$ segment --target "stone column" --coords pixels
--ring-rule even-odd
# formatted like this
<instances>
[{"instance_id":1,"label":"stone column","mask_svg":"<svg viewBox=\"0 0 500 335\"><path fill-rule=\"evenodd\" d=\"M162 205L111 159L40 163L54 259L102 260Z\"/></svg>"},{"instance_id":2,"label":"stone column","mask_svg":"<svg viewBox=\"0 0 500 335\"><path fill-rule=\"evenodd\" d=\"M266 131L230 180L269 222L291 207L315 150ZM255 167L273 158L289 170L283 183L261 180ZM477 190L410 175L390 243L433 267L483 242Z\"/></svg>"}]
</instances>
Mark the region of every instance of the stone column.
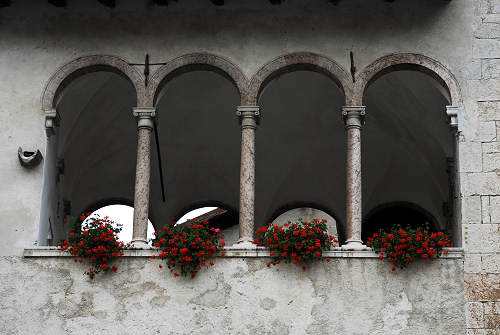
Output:
<instances>
[{"instance_id":1,"label":"stone column","mask_svg":"<svg viewBox=\"0 0 500 335\"><path fill-rule=\"evenodd\" d=\"M344 106L342 112L346 127L347 135L346 190L346 244L341 247L346 250L362 250L367 248L363 243L361 239L362 217L362 209L361 156L361 129L364 123L365 111L365 106Z\"/></svg>"},{"instance_id":2,"label":"stone column","mask_svg":"<svg viewBox=\"0 0 500 335\"><path fill-rule=\"evenodd\" d=\"M260 106L237 106L237 114L241 127L242 134L241 147L240 186L240 191L239 236L238 246L250 247L254 247L253 241L254 225L254 210L255 188L255 132L260 120Z\"/></svg>"},{"instance_id":3,"label":"stone column","mask_svg":"<svg viewBox=\"0 0 500 335\"><path fill-rule=\"evenodd\" d=\"M458 120L459 114L463 112L461 107L455 106L446 106L446 113L448 117L451 132L453 137L452 141L453 147L453 171L451 171L453 176L453 182L452 199L450 199L450 204L453 208L453 215L451 231L453 239L452 241L455 246L460 246L462 243L461 214L460 180L459 153L460 132L458 128Z\"/></svg>"},{"instance_id":4,"label":"stone column","mask_svg":"<svg viewBox=\"0 0 500 335\"><path fill-rule=\"evenodd\" d=\"M132 242L136 248L149 248L147 241L148 214L149 204L150 182L151 140L151 134L154 126L155 108L133 108L133 115L137 118L138 132L137 160L136 171L136 175L134 201L134 208L133 231Z\"/></svg>"},{"instance_id":5,"label":"stone column","mask_svg":"<svg viewBox=\"0 0 500 335\"><path fill-rule=\"evenodd\" d=\"M47 139L46 146L43 173L43 182L41 200L40 221L38 239L38 246L47 246L53 239L52 228L54 224L56 224L58 219L57 214L57 207L56 205L58 196L57 191L56 179L57 171L56 165L57 159L57 134L56 130L60 123L60 117L55 109L45 110L45 127Z\"/></svg>"}]
</instances>

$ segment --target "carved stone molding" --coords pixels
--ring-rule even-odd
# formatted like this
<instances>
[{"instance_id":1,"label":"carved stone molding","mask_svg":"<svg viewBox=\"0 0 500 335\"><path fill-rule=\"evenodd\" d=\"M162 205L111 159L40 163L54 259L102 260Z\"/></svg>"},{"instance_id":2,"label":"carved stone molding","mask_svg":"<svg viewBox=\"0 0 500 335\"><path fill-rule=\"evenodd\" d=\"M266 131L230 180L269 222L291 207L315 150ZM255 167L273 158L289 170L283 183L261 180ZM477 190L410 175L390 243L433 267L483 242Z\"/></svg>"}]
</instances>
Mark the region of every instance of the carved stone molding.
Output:
<instances>
[{"instance_id":1,"label":"carved stone molding","mask_svg":"<svg viewBox=\"0 0 500 335\"><path fill-rule=\"evenodd\" d=\"M428 74L442 84L448 91L450 95L452 105L458 106L462 104L462 97L460 88L457 80L453 74L443 65L430 57L418 54L408 53L400 53L398 54L392 54L384 56L376 60L367 66L357 75L354 89L353 104L361 105L363 101L363 95L368 86L376 79L384 74L397 70L416 70Z\"/></svg>"},{"instance_id":2,"label":"carved stone molding","mask_svg":"<svg viewBox=\"0 0 500 335\"><path fill-rule=\"evenodd\" d=\"M59 68L50 78L43 91L41 99L41 106L43 110L48 110L55 107L54 104L59 93L70 83L72 79L80 75L101 70L106 70L120 74L129 80L135 88L137 96L137 106L146 106L144 103L145 91L143 75L130 65L124 60L118 57L109 55L91 55L77 58Z\"/></svg>"},{"instance_id":3,"label":"carved stone molding","mask_svg":"<svg viewBox=\"0 0 500 335\"><path fill-rule=\"evenodd\" d=\"M351 127L356 127L361 128L363 124L364 126L366 113L365 111L366 107L364 106L344 106L342 109L342 113L343 119L347 129Z\"/></svg>"},{"instance_id":4,"label":"carved stone molding","mask_svg":"<svg viewBox=\"0 0 500 335\"><path fill-rule=\"evenodd\" d=\"M153 129L154 125L154 119L156 116L156 110L155 108L147 107L137 107L133 109L133 115L137 120L138 129L143 128L147 128L151 130Z\"/></svg>"},{"instance_id":5,"label":"carved stone molding","mask_svg":"<svg viewBox=\"0 0 500 335\"><path fill-rule=\"evenodd\" d=\"M261 116L260 111L260 107L258 106L238 106L237 109L236 115L238 116L240 125L241 125L242 129L246 127L250 127L255 128L257 124L258 126L260 123L260 118Z\"/></svg>"},{"instance_id":6,"label":"carved stone molding","mask_svg":"<svg viewBox=\"0 0 500 335\"><path fill-rule=\"evenodd\" d=\"M213 54L203 53L193 53L180 56L170 61L153 73L148 87L146 104L152 106L156 103L155 99L165 84L176 76L186 72L201 69L210 70L219 73L234 83L240 94L241 99L244 100L247 94L248 80L239 67L234 64L225 58Z\"/></svg>"},{"instance_id":7,"label":"carved stone molding","mask_svg":"<svg viewBox=\"0 0 500 335\"><path fill-rule=\"evenodd\" d=\"M46 134L48 137L56 134L56 127L58 127L60 123L60 116L55 108L50 108L52 109L45 110L45 126Z\"/></svg>"},{"instance_id":8,"label":"carved stone molding","mask_svg":"<svg viewBox=\"0 0 500 335\"><path fill-rule=\"evenodd\" d=\"M351 99L353 86L351 77L348 72L343 69L338 63L324 56L308 52L298 52L280 56L269 62L262 67L258 71L251 79L247 98L241 102L248 105L256 105L261 91L271 80L283 73L298 70L308 70L324 74L334 81L344 93L347 104Z\"/></svg>"},{"instance_id":9,"label":"carved stone molding","mask_svg":"<svg viewBox=\"0 0 500 335\"><path fill-rule=\"evenodd\" d=\"M446 106L446 113L448 117L449 120L449 124L452 129L457 129L458 127L458 116L461 111L461 108L456 106Z\"/></svg>"}]
</instances>

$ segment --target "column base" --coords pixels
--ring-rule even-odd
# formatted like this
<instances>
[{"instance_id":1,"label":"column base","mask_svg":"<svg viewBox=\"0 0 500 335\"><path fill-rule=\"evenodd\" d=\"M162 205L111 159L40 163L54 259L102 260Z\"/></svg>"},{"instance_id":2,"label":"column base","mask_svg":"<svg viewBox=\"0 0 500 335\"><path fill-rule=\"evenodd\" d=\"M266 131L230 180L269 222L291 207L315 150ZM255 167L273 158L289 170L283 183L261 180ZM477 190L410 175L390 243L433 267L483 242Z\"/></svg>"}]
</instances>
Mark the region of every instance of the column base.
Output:
<instances>
[{"instance_id":1,"label":"column base","mask_svg":"<svg viewBox=\"0 0 500 335\"><path fill-rule=\"evenodd\" d=\"M369 251L372 249L371 248L363 244L364 243L360 240L347 240L345 244L341 246L341 249L347 251Z\"/></svg>"},{"instance_id":2,"label":"column base","mask_svg":"<svg viewBox=\"0 0 500 335\"><path fill-rule=\"evenodd\" d=\"M237 240L239 241L231 246L225 248L229 249L244 250L252 249L256 249L257 247L258 246L251 242L253 241L245 240Z\"/></svg>"},{"instance_id":3,"label":"column base","mask_svg":"<svg viewBox=\"0 0 500 335\"><path fill-rule=\"evenodd\" d=\"M130 241L132 245L133 243L134 249L150 249L151 247L147 242L146 240L138 239Z\"/></svg>"}]
</instances>

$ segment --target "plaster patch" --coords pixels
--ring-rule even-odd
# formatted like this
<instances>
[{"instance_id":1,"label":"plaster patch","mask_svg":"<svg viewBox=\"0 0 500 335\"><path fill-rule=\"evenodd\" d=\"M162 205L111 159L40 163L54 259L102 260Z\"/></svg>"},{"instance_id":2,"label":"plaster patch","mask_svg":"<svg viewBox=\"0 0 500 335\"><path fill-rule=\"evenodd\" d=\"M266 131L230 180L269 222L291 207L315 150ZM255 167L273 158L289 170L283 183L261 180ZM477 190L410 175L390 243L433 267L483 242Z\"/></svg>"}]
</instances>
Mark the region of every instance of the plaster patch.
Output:
<instances>
[{"instance_id":1,"label":"plaster patch","mask_svg":"<svg viewBox=\"0 0 500 335\"><path fill-rule=\"evenodd\" d=\"M149 301L152 307L164 307L166 303L166 302L170 300L170 297L168 296L156 296L152 298Z\"/></svg>"},{"instance_id":2,"label":"plaster patch","mask_svg":"<svg viewBox=\"0 0 500 335\"><path fill-rule=\"evenodd\" d=\"M413 308L405 292L400 293L400 300L394 303L386 304L382 311L383 327L383 333L388 334L398 334L404 331L408 326L408 320L413 309Z\"/></svg>"},{"instance_id":3,"label":"plaster patch","mask_svg":"<svg viewBox=\"0 0 500 335\"><path fill-rule=\"evenodd\" d=\"M265 310L269 310L273 309L276 305L276 301L270 298L268 298L266 297L260 301L260 306Z\"/></svg>"},{"instance_id":4,"label":"plaster patch","mask_svg":"<svg viewBox=\"0 0 500 335\"><path fill-rule=\"evenodd\" d=\"M228 302L231 291L231 286L224 282L222 274L217 277L217 285L215 289L209 289L204 292L198 296L188 301L193 304L198 305L209 307L218 307L226 305Z\"/></svg>"}]
</instances>

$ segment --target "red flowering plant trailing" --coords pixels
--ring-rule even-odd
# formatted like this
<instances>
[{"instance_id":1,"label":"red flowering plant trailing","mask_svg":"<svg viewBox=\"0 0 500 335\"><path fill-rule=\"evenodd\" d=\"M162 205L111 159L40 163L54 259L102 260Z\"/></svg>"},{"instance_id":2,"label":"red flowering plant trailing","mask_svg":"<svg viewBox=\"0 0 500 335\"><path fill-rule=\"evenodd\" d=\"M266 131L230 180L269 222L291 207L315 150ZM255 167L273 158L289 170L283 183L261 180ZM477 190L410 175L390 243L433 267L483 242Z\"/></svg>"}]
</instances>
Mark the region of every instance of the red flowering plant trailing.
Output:
<instances>
[{"instance_id":1,"label":"red flowering plant trailing","mask_svg":"<svg viewBox=\"0 0 500 335\"><path fill-rule=\"evenodd\" d=\"M379 254L379 259L384 259L393 264L392 271L395 271L398 267L402 269L412 262L418 259L426 259L431 260L438 257L442 254L446 255L448 251L443 251L443 248L451 247L450 237L442 232L430 232L427 227L419 227L413 228L409 226L403 230L399 224L392 227L390 232L386 232L382 230L370 237L366 244Z\"/></svg>"},{"instance_id":2,"label":"red flowering plant trailing","mask_svg":"<svg viewBox=\"0 0 500 335\"><path fill-rule=\"evenodd\" d=\"M175 277L190 275L193 279L201 268L213 266L214 262L210 259L222 249L225 245L220 229L214 227L210 227L208 220L201 223L195 221L176 225L164 226L161 231L155 232L154 246L160 249L162 252L151 257L166 260L166 264ZM220 256L224 256L223 251ZM161 263L158 267L162 268Z\"/></svg>"},{"instance_id":3,"label":"red flowering plant trailing","mask_svg":"<svg viewBox=\"0 0 500 335\"><path fill-rule=\"evenodd\" d=\"M82 214L79 219L74 222L72 231L69 234L69 238L58 244L58 247L63 251L67 251L76 258L73 261L82 263L86 258L91 265L86 273L92 280L99 271L111 271L116 272L118 268L114 265L108 265L115 259L123 256L123 249L130 247L130 244L125 244L119 240L117 235L122 229L121 225L117 225L107 217L102 219L96 214L89 218L91 213L86 214Z\"/></svg>"},{"instance_id":4,"label":"red flowering plant trailing","mask_svg":"<svg viewBox=\"0 0 500 335\"><path fill-rule=\"evenodd\" d=\"M257 230L256 238L254 240L255 245L267 247L270 251L270 256L273 260L267 264L269 268L271 264L276 265L282 262L297 264L302 264L303 270L307 270L305 265L315 260L321 260L323 251L328 250L335 246L338 241L332 236L328 235L327 231L326 220L322 220L314 219L313 222L305 222L301 220L295 223L288 222L282 225L272 225L270 222L267 227L262 227ZM330 262L329 257L325 261Z\"/></svg>"}]
</instances>

